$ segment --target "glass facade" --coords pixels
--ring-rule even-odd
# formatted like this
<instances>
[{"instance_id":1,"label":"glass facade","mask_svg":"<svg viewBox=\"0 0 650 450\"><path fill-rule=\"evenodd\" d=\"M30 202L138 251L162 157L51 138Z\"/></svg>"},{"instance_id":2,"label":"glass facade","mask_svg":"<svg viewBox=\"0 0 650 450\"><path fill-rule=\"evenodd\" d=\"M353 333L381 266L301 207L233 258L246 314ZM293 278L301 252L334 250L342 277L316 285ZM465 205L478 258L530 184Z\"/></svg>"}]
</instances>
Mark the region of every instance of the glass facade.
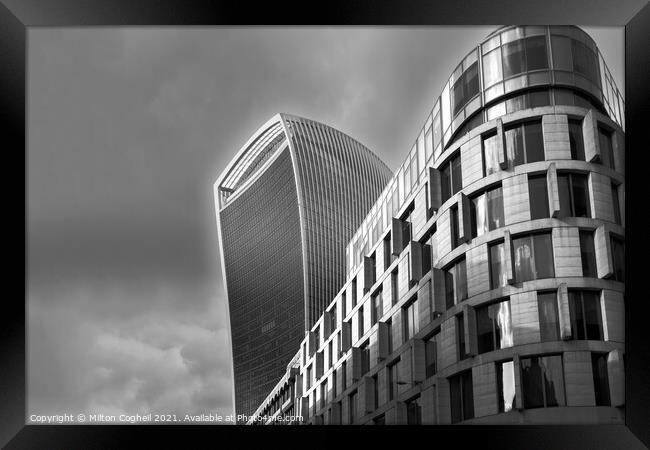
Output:
<instances>
[{"instance_id":1,"label":"glass facade","mask_svg":"<svg viewBox=\"0 0 650 450\"><path fill-rule=\"evenodd\" d=\"M563 364L561 355L553 355L551 356L537 356L529 358L524 358L520 359L523 397L523 402L526 409L545 407L562 406L566 405Z\"/></svg>"},{"instance_id":2,"label":"glass facade","mask_svg":"<svg viewBox=\"0 0 650 450\"><path fill-rule=\"evenodd\" d=\"M540 233L531 235L513 238L514 268L516 282L522 282L530 280L554 277L554 268L553 251L550 233Z\"/></svg>"},{"instance_id":3,"label":"glass facade","mask_svg":"<svg viewBox=\"0 0 650 450\"><path fill-rule=\"evenodd\" d=\"M510 347L513 345L513 336L512 323L510 309L510 302L508 300L481 307L476 309L477 338L479 354L503 348Z\"/></svg>"}]
</instances>

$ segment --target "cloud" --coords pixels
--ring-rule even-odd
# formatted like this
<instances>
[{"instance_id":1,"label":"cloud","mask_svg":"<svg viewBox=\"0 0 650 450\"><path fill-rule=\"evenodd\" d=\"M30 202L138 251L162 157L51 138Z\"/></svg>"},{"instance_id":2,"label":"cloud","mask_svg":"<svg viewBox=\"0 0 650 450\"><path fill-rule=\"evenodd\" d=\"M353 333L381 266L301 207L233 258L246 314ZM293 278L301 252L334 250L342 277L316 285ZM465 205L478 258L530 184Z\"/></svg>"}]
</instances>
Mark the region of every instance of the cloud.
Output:
<instances>
[{"instance_id":1,"label":"cloud","mask_svg":"<svg viewBox=\"0 0 650 450\"><path fill-rule=\"evenodd\" d=\"M148 303L152 306L144 310L133 307L131 317L108 315L88 307L89 294L95 303L110 302L117 295L136 304L143 292L117 292L113 289L86 286L70 290L66 298L51 303L43 293L32 295L29 300L28 377L28 414L82 413L123 414L138 414L153 413L178 415L207 413L232 414L231 375L228 337L224 319L224 298L212 297L200 306L188 304L186 308L176 308L183 300L200 297L202 293L188 288L182 291L161 284L149 294ZM175 297L179 302L169 303L169 297ZM161 300L152 303L152 298Z\"/></svg>"}]
</instances>

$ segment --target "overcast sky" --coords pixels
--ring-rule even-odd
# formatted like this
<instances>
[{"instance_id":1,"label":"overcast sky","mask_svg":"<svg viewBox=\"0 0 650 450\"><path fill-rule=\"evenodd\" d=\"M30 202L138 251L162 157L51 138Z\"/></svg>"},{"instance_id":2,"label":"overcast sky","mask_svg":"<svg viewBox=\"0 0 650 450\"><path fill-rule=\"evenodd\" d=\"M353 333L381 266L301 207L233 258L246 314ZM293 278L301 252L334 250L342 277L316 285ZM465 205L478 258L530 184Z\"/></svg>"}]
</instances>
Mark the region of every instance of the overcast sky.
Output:
<instances>
[{"instance_id":1,"label":"overcast sky","mask_svg":"<svg viewBox=\"0 0 650 450\"><path fill-rule=\"evenodd\" d=\"M495 27L444 27L232 28L29 28L28 36L28 414L71 413L215 413L232 414L232 385L224 294L219 263L212 187L216 177L254 131L278 111L294 114L329 124L365 144L395 170L404 158L448 77L463 56ZM584 27L596 40L620 89L623 90L623 28Z\"/></svg>"}]
</instances>

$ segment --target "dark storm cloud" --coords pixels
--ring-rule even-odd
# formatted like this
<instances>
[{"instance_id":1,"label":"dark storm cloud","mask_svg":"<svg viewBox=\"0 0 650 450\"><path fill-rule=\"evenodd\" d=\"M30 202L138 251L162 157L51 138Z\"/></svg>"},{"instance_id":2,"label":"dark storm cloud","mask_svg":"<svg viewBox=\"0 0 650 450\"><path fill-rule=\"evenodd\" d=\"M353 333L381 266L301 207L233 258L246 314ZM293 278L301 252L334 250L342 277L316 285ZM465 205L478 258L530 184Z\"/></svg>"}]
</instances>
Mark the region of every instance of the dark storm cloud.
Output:
<instances>
[{"instance_id":1,"label":"dark storm cloud","mask_svg":"<svg viewBox=\"0 0 650 450\"><path fill-rule=\"evenodd\" d=\"M30 29L28 59L28 291L29 413L64 412L215 412L231 412L231 380L225 302L217 249L212 186L218 174L251 134L272 115L282 111L318 120L344 131L373 150L394 170L402 162L449 74L467 52L494 27L378 28L218 28L154 29ZM610 51L622 50L622 31L599 29L608 45L620 36ZM622 79L622 68L610 67L617 80Z\"/></svg>"}]
</instances>

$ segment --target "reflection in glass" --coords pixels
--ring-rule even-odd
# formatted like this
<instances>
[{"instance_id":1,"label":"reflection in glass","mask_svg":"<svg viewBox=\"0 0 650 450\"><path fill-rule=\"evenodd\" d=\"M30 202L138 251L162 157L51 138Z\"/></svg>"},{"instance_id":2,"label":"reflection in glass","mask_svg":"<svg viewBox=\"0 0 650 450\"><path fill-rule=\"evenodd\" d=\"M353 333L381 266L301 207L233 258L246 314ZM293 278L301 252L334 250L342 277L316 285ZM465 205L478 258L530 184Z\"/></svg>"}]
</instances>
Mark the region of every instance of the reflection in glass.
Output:
<instances>
[{"instance_id":1,"label":"reflection in glass","mask_svg":"<svg viewBox=\"0 0 650 450\"><path fill-rule=\"evenodd\" d=\"M573 340L602 340L603 336L600 300L600 295L598 291L569 291L569 309L571 321L572 333Z\"/></svg>"},{"instance_id":2,"label":"reflection in glass","mask_svg":"<svg viewBox=\"0 0 650 450\"><path fill-rule=\"evenodd\" d=\"M538 302L538 307L541 342L554 341L560 340L559 324L557 300L557 295L555 291L550 292L538 292L537 296Z\"/></svg>"},{"instance_id":3,"label":"reflection in glass","mask_svg":"<svg viewBox=\"0 0 650 450\"><path fill-rule=\"evenodd\" d=\"M590 217L590 211L587 175L568 173L557 174L558 186L558 191L560 203L560 213L559 217Z\"/></svg>"},{"instance_id":4,"label":"reflection in glass","mask_svg":"<svg viewBox=\"0 0 650 450\"><path fill-rule=\"evenodd\" d=\"M549 211L548 192L546 176L545 174L541 175L531 176L528 177L529 199L531 219L532 220L549 217Z\"/></svg>"},{"instance_id":5,"label":"reflection in glass","mask_svg":"<svg viewBox=\"0 0 650 450\"><path fill-rule=\"evenodd\" d=\"M505 362L497 363L497 368L498 400L498 412L507 412L513 410L515 403L515 394L514 365L513 361L507 361Z\"/></svg>"},{"instance_id":6,"label":"reflection in glass","mask_svg":"<svg viewBox=\"0 0 650 450\"><path fill-rule=\"evenodd\" d=\"M593 233L590 231L580 231L579 234L581 259L583 274L584 277L597 277L597 271Z\"/></svg>"},{"instance_id":7,"label":"reflection in glass","mask_svg":"<svg viewBox=\"0 0 650 450\"><path fill-rule=\"evenodd\" d=\"M505 261L505 244L502 242L497 244L492 244L490 247L490 274L491 288L493 289L507 285L508 278L507 275Z\"/></svg>"},{"instance_id":8,"label":"reflection in glass","mask_svg":"<svg viewBox=\"0 0 650 450\"><path fill-rule=\"evenodd\" d=\"M489 87L502 79L501 62L501 49L497 48L489 53L483 57L483 66L484 86Z\"/></svg>"},{"instance_id":9,"label":"reflection in glass","mask_svg":"<svg viewBox=\"0 0 650 450\"><path fill-rule=\"evenodd\" d=\"M550 233L541 233L513 239L513 245L515 278L517 282L522 282L537 279L554 277L553 255L551 237Z\"/></svg>"},{"instance_id":10,"label":"reflection in glass","mask_svg":"<svg viewBox=\"0 0 650 450\"><path fill-rule=\"evenodd\" d=\"M503 72L504 78L521 73L525 70L525 59L524 40L518 40L509 43L502 46L503 52Z\"/></svg>"},{"instance_id":11,"label":"reflection in glass","mask_svg":"<svg viewBox=\"0 0 650 450\"><path fill-rule=\"evenodd\" d=\"M513 345L513 338L509 300L501 302L476 309L477 334L478 352L479 354L503 348L510 347Z\"/></svg>"},{"instance_id":12,"label":"reflection in glass","mask_svg":"<svg viewBox=\"0 0 650 450\"><path fill-rule=\"evenodd\" d=\"M562 357L559 355L552 356L521 358L523 397L524 395L524 407L528 409L542 407L549 407L565 405L564 384L562 361Z\"/></svg>"},{"instance_id":13,"label":"reflection in glass","mask_svg":"<svg viewBox=\"0 0 650 450\"><path fill-rule=\"evenodd\" d=\"M592 353L592 369L594 385L594 389L596 404L598 406L611 406L609 387L607 364L607 354Z\"/></svg>"},{"instance_id":14,"label":"reflection in glass","mask_svg":"<svg viewBox=\"0 0 650 450\"><path fill-rule=\"evenodd\" d=\"M488 137L483 140L483 152L484 158L485 176L489 175L500 170L499 161L499 149L497 137L497 134L491 135L493 136Z\"/></svg>"}]
</instances>

